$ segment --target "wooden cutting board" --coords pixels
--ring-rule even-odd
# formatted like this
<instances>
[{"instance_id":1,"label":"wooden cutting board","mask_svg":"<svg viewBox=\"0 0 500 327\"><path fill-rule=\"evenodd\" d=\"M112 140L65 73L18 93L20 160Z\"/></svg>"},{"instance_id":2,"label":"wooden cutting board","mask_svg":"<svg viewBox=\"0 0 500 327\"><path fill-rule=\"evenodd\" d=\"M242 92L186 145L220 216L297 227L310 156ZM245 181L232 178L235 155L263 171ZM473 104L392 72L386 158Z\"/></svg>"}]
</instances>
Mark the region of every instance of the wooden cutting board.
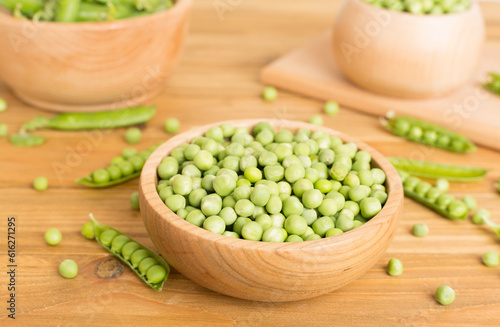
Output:
<instances>
[{"instance_id":1,"label":"wooden cutting board","mask_svg":"<svg viewBox=\"0 0 500 327\"><path fill-rule=\"evenodd\" d=\"M453 93L444 97L422 100L393 98L376 94L360 88L350 82L344 77L335 63L330 46L331 42L331 33L327 32L305 45L279 58L264 68L261 73L261 78L264 83L287 90L323 100L333 100L338 102L343 106L374 115L383 116L390 110L394 110L398 114L411 116L446 126L452 130L467 136L476 143L500 151L500 97L485 90L479 85L487 80L487 73L493 71L500 71L500 45L486 42L483 52L483 56L473 77L469 83Z\"/></svg>"}]
</instances>

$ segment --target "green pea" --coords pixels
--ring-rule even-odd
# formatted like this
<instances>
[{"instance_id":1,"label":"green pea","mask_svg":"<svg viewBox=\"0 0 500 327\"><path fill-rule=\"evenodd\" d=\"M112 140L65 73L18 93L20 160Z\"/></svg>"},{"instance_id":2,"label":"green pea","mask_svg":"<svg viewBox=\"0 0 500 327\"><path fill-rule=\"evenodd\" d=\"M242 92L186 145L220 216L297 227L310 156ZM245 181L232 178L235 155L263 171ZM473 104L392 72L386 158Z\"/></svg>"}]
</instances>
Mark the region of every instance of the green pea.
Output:
<instances>
[{"instance_id":1,"label":"green pea","mask_svg":"<svg viewBox=\"0 0 500 327\"><path fill-rule=\"evenodd\" d=\"M130 204L133 210L139 210L139 196L138 192L135 192L131 194L130 199Z\"/></svg>"},{"instance_id":2,"label":"green pea","mask_svg":"<svg viewBox=\"0 0 500 327\"><path fill-rule=\"evenodd\" d=\"M441 285L436 289L435 294L435 298L437 302L443 305L448 305L452 303L455 299L455 292L450 286L446 285Z\"/></svg>"},{"instance_id":3,"label":"green pea","mask_svg":"<svg viewBox=\"0 0 500 327\"><path fill-rule=\"evenodd\" d=\"M149 268L150 268L153 266L158 264L158 263L155 259L151 257L148 257L144 259L139 263L138 268L141 273L141 275L145 275Z\"/></svg>"},{"instance_id":4,"label":"green pea","mask_svg":"<svg viewBox=\"0 0 500 327\"><path fill-rule=\"evenodd\" d=\"M136 268L142 260L148 257L150 257L150 255L148 251L144 249L139 249L133 253L130 258L130 261L134 268Z\"/></svg>"},{"instance_id":5,"label":"green pea","mask_svg":"<svg viewBox=\"0 0 500 327\"><path fill-rule=\"evenodd\" d=\"M329 237L339 235L343 233L343 231L341 229L337 228L332 228L330 229L326 232L325 237Z\"/></svg>"},{"instance_id":6,"label":"green pea","mask_svg":"<svg viewBox=\"0 0 500 327\"><path fill-rule=\"evenodd\" d=\"M412 234L415 236L420 237L426 237L429 231L428 227L426 224L418 223L420 224L415 224L412 229Z\"/></svg>"},{"instance_id":7,"label":"green pea","mask_svg":"<svg viewBox=\"0 0 500 327\"><path fill-rule=\"evenodd\" d=\"M166 271L164 267L160 265L155 265L148 269L146 273L146 278L149 282L153 284L160 283L166 276Z\"/></svg>"},{"instance_id":8,"label":"green pea","mask_svg":"<svg viewBox=\"0 0 500 327\"><path fill-rule=\"evenodd\" d=\"M303 193L302 198L302 202L305 208L313 209L318 207L322 204L323 200L323 195L321 191L314 189L310 189Z\"/></svg>"},{"instance_id":9,"label":"green pea","mask_svg":"<svg viewBox=\"0 0 500 327\"><path fill-rule=\"evenodd\" d=\"M127 243L122 247L121 252L122 257L126 260L130 260L131 257L133 253L142 248L143 247L139 244L133 241Z\"/></svg>"},{"instance_id":10,"label":"green pea","mask_svg":"<svg viewBox=\"0 0 500 327\"><path fill-rule=\"evenodd\" d=\"M489 211L485 209L481 208L475 211L472 217L472 220L474 224L481 225L485 223L485 218L486 220L490 219L491 215Z\"/></svg>"},{"instance_id":11,"label":"green pea","mask_svg":"<svg viewBox=\"0 0 500 327\"><path fill-rule=\"evenodd\" d=\"M323 110L325 114L332 116L338 114L339 110L339 104L335 102L331 101L327 101L324 105Z\"/></svg>"},{"instance_id":12,"label":"green pea","mask_svg":"<svg viewBox=\"0 0 500 327\"><path fill-rule=\"evenodd\" d=\"M307 222L302 216L296 215L291 215L286 218L284 225L284 227L288 234L302 235L306 230L307 228Z\"/></svg>"},{"instance_id":13,"label":"green pea","mask_svg":"<svg viewBox=\"0 0 500 327\"><path fill-rule=\"evenodd\" d=\"M266 86L263 90L262 95L263 99L268 102L271 102L277 99L278 94L277 89L271 86ZM255 130L254 131L255 133Z\"/></svg>"},{"instance_id":14,"label":"green pea","mask_svg":"<svg viewBox=\"0 0 500 327\"><path fill-rule=\"evenodd\" d=\"M398 276L402 274L403 272L403 265L400 260L396 258L391 258L387 266L387 273L391 276Z\"/></svg>"},{"instance_id":15,"label":"green pea","mask_svg":"<svg viewBox=\"0 0 500 327\"><path fill-rule=\"evenodd\" d=\"M174 118L170 118L165 121L164 126L166 132L171 134L175 134L179 131L180 127L180 123L178 119Z\"/></svg>"},{"instance_id":16,"label":"green pea","mask_svg":"<svg viewBox=\"0 0 500 327\"><path fill-rule=\"evenodd\" d=\"M267 242L284 242L286 238L285 234L283 233L281 228L279 227L274 227L274 226L269 228L263 233L262 237L262 241Z\"/></svg>"},{"instance_id":17,"label":"green pea","mask_svg":"<svg viewBox=\"0 0 500 327\"><path fill-rule=\"evenodd\" d=\"M234 238L238 238L238 239L240 238L239 234L231 231L225 231L222 235Z\"/></svg>"},{"instance_id":18,"label":"green pea","mask_svg":"<svg viewBox=\"0 0 500 327\"><path fill-rule=\"evenodd\" d=\"M4 123L0 123L0 138L4 137L8 135L8 128L7 124Z\"/></svg>"},{"instance_id":19,"label":"green pea","mask_svg":"<svg viewBox=\"0 0 500 327\"><path fill-rule=\"evenodd\" d=\"M38 191L45 191L48 187L48 182L47 178L43 177L38 177L34 179L33 185L34 189Z\"/></svg>"},{"instance_id":20,"label":"green pea","mask_svg":"<svg viewBox=\"0 0 500 327\"><path fill-rule=\"evenodd\" d=\"M477 202L475 198L471 196L464 196L462 199L462 201L466 206L469 211L475 209L477 205Z\"/></svg>"},{"instance_id":21,"label":"green pea","mask_svg":"<svg viewBox=\"0 0 500 327\"><path fill-rule=\"evenodd\" d=\"M65 259L67 260L62 261L59 266L59 272L62 277L66 278L71 279L76 277L78 273L78 266L75 261L69 259Z\"/></svg>"},{"instance_id":22,"label":"green pea","mask_svg":"<svg viewBox=\"0 0 500 327\"><path fill-rule=\"evenodd\" d=\"M493 251L487 251L482 257L482 263L488 267L494 267L498 266L500 262L500 259L499 254Z\"/></svg>"},{"instance_id":23,"label":"green pea","mask_svg":"<svg viewBox=\"0 0 500 327\"><path fill-rule=\"evenodd\" d=\"M100 237L101 243L107 247L110 247L113 240L117 235L117 232L113 230L109 229L110 230L105 230L105 231L101 233Z\"/></svg>"},{"instance_id":24,"label":"green pea","mask_svg":"<svg viewBox=\"0 0 500 327\"><path fill-rule=\"evenodd\" d=\"M190 223L199 227L201 227L206 217L202 211L195 209L197 210L192 210L192 211L188 213L185 220Z\"/></svg>"},{"instance_id":25,"label":"green pea","mask_svg":"<svg viewBox=\"0 0 500 327\"><path fill-rule=\"evenodd\" d=\"M319 125L319 126L323 125L323 118L319 115L314 115L309 118L309 123L315 125Z\"/></svg>"},{"instance_id":26,"label":"green pea","mask_svg":"<svg viewBox=\"0 0 500 327\"><path fill-rule=\"evenodd\" d=\"M0 112L2 112L6 111L7 107L7 103L4 99L0 98Z\"/></svg>"},{"instance_id":27,"label":"green pea","mask_svg":"<svg viewBox=\"0 0 500 327\"><path fill-rule=\"evenodd\" d=\"M447 192L449 189L449 183L447 179L443 178L440 178L436 180L435 187L443 192Z\"/></svg>"},{"instance_id":28,"label":"green pea","mask_svg":"<svg viewBox=\"0 0 500 327\"><path fill-rule=\"evenodd\" d=\"M169 209L175 212L186 207L186 200L184 196L177 194L173 194L175 195L168 196L165 201L165 203Z\"/></svg>"},{"instance_id":29,"label":"green pea","mask_svg":"<svg viewBox=\"0 0 500 327\"><path fill-rule=\"evenodd\" d=\"M218 216L211 216L207 218L206 218L203 223L203 228L214 233L222 235L224 233L226 225L225 220Z\"/></svg>"},{"instance_id":30,"label":"green pea","mask_svg":"<svg viewBox=\"0 0 500 327\"><path fill-rule=\"evenodd\" d=\"M125 136L126 141L131 144L135 144L140 142L142 135L141 131L140 129L136 127L132 127L132 128L127 129Z\"/></svg>"},{"instance_id":31,"label":"green pea","mask_svg":"<svg viewBox=\"0 0 500 327\"><path fill-rule=\"evenodd\" d=\"M253 221L249 218L243 217L238 217L233 225L233 231L241 235L241 233L243 226L247 223Z\"/></svg>"},{"instance_id":32,"label":"green pea","mask_svg":"<svg viewBox=\"0 0 500 327\"><path fill-rule=\"evenodd\" d=\"M452 200L454 201L451 201L447 208L448 214L449 214L451 218L457 219L463 216L468 212L467 207L462 201L456 200Z\"/></svg>"},{"instance_id":33,"label":"green pea","mask_svg":"<svg viewBox=\"0 0 500 327\"><path fill-rule=\"evenodd\" d=\"M137 150L134 148L124 148L122 152L122 156L124 159L128 159L133 156L136 155L137 155Z\"/></svg>"},{"instance_id":34,"label":"green pea","mask_svg":"<svg viewBox=\"0 0 500 327\"><path fill-rule=\"evenodd\" d=\"M60 231L58 229L54 228L50 228L45 232L44 237L47 244L52 245L56 245L60 243L62 239L62 235Z\"/></svg>"},{"instance_id":35,"label":"green pea","mask_svg":"<svg viewBox=\"0 0 500 327\"><path fill-rule=\"evenodd\" d=\"M251 221L244 224L241 230L241 234L244 239L255 241L259 241L262 239L263 233L264 232L263 228L259 223L254 221Z\"/></svg>"},{"instance_id":36,"label":"green pea","mask_svg":"<svg viewBox=\"0 0 500 327\"><path fill-rule=\"evenodd\" d=\"M309 241L321 239L321 236L316 234L311 234L309 235L303 240L308 241Z\"/></svg>"},{"instance_id":37,"label":"green pea","mask_svg":"<svg viewBox=\"0 0 500 327\"><path fill-rule=\"evenodd\" d=\"M130 240L130 238L124 235L117 235L113 240L110 247L113 252L117 253L121 253L122 250L125 244L127 244Z\"/></svg>"},{"instance_id":38,"label":"green pea","mask_svg":"<svg viewBox=\"0 0 500 327\"><path fill-rule=\"evenodd\" d=\"M93 222L88 222L84 224L81 229L81 235L85 237L87 239L91 240L95 239L95 234L93 224Z\"/></svg>"},{"instance_id":39,"label":"green pea","mask_svg":"<svg viewBox=\"0 0 500 327\"><path fill-rule=\"evenodd\" d=\"M315 220L312 224L312 228L315 234L322 236L320 237L324 237L327 231L331 229L335 228L335 226L331 218L329 217L322 217Z\"/></svg>"}]
</instances>

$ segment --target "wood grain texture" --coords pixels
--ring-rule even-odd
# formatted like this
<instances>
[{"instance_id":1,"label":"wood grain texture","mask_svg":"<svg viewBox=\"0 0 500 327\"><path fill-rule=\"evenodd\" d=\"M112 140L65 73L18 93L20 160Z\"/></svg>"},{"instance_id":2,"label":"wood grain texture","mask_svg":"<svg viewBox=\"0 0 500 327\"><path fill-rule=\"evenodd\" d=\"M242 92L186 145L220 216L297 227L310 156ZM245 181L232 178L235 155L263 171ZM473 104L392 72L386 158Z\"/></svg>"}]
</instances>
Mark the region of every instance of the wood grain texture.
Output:
<instances>
[{"instance_id":1,"label":"wood grain texture","mask_svg":"<svg viewBox=\"0 0 500 327\"><path fill-rule=\"evenodd\" d=\"M484 34L484 24L482 14L478 4L474 1L470 9L460 14L434 15L417 15L380 9L362 0L346 0L335 21L332 36L332 47L336 63L341 70L352 82L365 89L388 96L402 98L431 98L445 95L462 86L471 79L481 56Z\"/></svg>"},{"instance_id":2,"label":"wood grain texture","mask_svg":"<svg viewBox=\"0 0 500 327\"><path fill-rule=\"evenodd\" d=\"M284 55L267 66L262 70L261 77L263 82L283 89L319 99L326 100L334 99L343 105L367 113L383 117L388 111L392 110L401 115L407 115L443 125L456 132L464 134L474 142L500 151L500 143L497 141L500 137L499 123L500 119L500 97L489 92L479 85L486 80L489 72L499 70L498 59L500 55L500 45L496 42L487 42L478 67L472 79L465 86L446 96L429 99L404 99L385 96L367 91L349 82L332 59L331 36L330 31L323 34L302 46Z\"/></svg>"},{"instance_id":3,"label":"wood grain texture","mask_svg":"<svg viewBox=\"0 0 500 327\"><path fill-rule=\"evenodd\" d=\"M145 17L100 23L78 23L34 22L16 19L0 11L0 78L12 89L15 94L26 102L37 107L54 111L69 112L94 111L132 106L149 102L161 92L165 82L176 65L182 48L189 21L189 16L192 0L181 0L171 9Z\"/></svg>"},{"instance_id":4,"label":"wood grain texture","mask_svg":"<svg viewBox=\"0 0 500 327\"><path fill-rule=\"evenodd\" d=\"M269 303L241 300L210 291L173 270L162 292L156 292L140 281L134 273L125 269L121 275L111 279L98 278L94 273L98 263L112 257L96 243L81 238L79 230L91 211L100 222L115 227L154 250L139 213L129 208L129 195L138 189L138 179L107 190L93 190L74 185L75 179L105 165L128 145L124 140L125 128L102 133L90 150L82 153L81 143L89 140L89 135L82 132L39 131L49 140L39 148L21 149L11 146L6 139L0 139L0 240L6 241L6 216L18 216L18 316L15 322L7 320L3 306L0 310L0 326L161 325L199 326L204 324L250 326L497 326L500 307L499 268L485 268L480 262L481 255L488 250L500 251L500 244L489 230L466 221L456 222L445 219L405 198L402 215L393 240L387 251L366 274L337 291L308 300L286 303ZM192 24L181 63L157 99L158 113L143 131L143 140L136 146L140 150L170 137L163 132L163 122L168 116L181 119L183 130L222 120L249 118L287 119L306 121L311 115L320 113L323 102L281 91L276 103L264 103L259 97L262 87L258 80L261 68L283 54L305 43L330 27L340 1L243 1L220 17L210 0L199 0L194 3ZM325 125L362 140L386 156L411 157L420 152L428 160L483 166L492 169L484 181L470 183L451 183L451 193L456 196L475 195L480 206L491 210L493 219L500 221L500 197L491 185L500 174L500 153L481 147L473 154L460 155L416 145L396 137L383 130L376 119L345 106L336 117L324 117ZM22 103L0 82L0 96L9 102L9 109L0 115L0 121L7 123L11 131L41 112ZM500 9L497 3L481 3L490 41L500 45ZM440 284L448 284L456 290L457 298L452 305L443 308L433 300L432 293ZM79 262L80 272L75 280L63 280L57 273L58 263L68 257ZM405 264L405 274L395 278L385 274L385 266L391 257L398 257ZM57 227L63 232L63 242L52 248L44 243L43 232L50 227ZM49 178L50 188L43 194L31 189L32 180L41 174ZM410 234L412 224L425 222L430 228L429 236L422 240ZM0 279L0 302L7 301L5 274ZM57 161L69 168L58 176L52 167ZM7 257L5 246L0 251L0 263L4 268Z\"/></svg>"},{"instance_id":5,"label":"wood grain texture","mask_svg":"<svg viewBox=\"0 0 500 327\"><path fill-rule=\"evenodd\" d=\"M176 216L159 197L156 188L158 182L157 169L162 160L176 147L204 134L211 126L220 126L220 122L193 129L174 137L162 145L150 156L143 169L140 182L140 195L141 213L147 230L157 248L165 259L181 273L192 280L210 289L227 295L254 301L279 302L293 301L310 298L332 292L364 274L382 255L392 240L402 206L403 192L400 179L394 167L379 153L372 148L356 139L334 130L305 123L285 120L264 120L277 129L285 128L294 132L301 128L307 128L313 131L322 130L339 137L345 142L354 142L360 150L368 151L372 158L374 167L380 167L387 175L386 185L389 197L380 213L362 226L339 236L314 241L295 243L276 243L254 242L222 236L197 227ZM233 126L251 129L261 120L237 120L226 122Z\"/></svg>"}]
</instances>

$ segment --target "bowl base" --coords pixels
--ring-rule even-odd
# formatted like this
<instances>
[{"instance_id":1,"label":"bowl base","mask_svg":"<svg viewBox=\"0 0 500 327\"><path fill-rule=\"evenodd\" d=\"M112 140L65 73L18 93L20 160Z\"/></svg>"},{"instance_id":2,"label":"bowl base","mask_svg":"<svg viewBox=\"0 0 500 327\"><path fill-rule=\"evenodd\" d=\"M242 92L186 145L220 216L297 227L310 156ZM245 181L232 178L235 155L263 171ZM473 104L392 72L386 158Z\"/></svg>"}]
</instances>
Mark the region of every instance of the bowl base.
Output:
<instances>
[{"instance_id":1,"label":"bowl base","mask_svg":"<svg viewBox=\"0 0 500 327\"><path fill-rule=\"evenodd\" d=\"M138 106L145 104L157 97L163 91L163 85L160 86L138 97L121 99L119 100L107 103L89 104L75 105L77 104L63 104L44 100L17 92L13 91L14 94L22 101L29 105L49 111L62 113L69 112L93 112L119 109Z\"/></svg>"}]
</instances>

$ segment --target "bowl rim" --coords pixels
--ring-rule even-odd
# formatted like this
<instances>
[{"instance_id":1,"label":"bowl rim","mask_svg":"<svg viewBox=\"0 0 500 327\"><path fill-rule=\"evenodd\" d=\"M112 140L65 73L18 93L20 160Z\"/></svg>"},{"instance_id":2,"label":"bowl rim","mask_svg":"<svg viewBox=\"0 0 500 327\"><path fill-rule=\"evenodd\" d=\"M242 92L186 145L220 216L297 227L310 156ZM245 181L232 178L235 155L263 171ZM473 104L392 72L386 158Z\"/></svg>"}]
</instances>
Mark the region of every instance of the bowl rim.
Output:
<instances>
[{"instance_id":1,"label":"bowl rim","mask_svg":"<svg viewBox=\"0 0 500 327\"><path fill-rule=\"evenodd\" d=\"M67 23L48 21L50 22L42 21L35 22L31 20L23 20L15 18L10 14L0 11L0 25L4 24L13 26L27 23L31 23L37 26L46 28L47 27L68 29L75 30L79 29L94 30L110 29L111 30L133 27L138 24L143 24L150 20L159 19L169 16L180 14L188 10L192 5L193 0L175 0L174 5L169 9L139 17L135 17L111 21L97 22L75 22Z\"/></svg>"},{"instance_id":2,"label":"bowl rim","mask_svg":"<svg viewBox=\"0 0 500 327\"><path fill-rule=\"evenodd\" d=\"M420 15L402 11L395 11L388 8L377 7L363 0L345 0L344 5L345 5L349 2L354 1L360 3L364 6L369 7L373 10L378 10L388 12L392 15L400 16L406 19L409 17L416 17L413 19L424 19L431 20L444 19L442 18L449 19L455 19L462 18L461 16L468 15L471 11L476 9L480 9L479 6L478 1L474 0L471 0L471 5L465 11L458 13L449 13L438 15L424 14Z\"/></svg>"},{"instance_id":3,"label":"bowl rim","mask_svg":"<svg viewBox=\"0 0 500 327\"><path fill-rule=\"evenodd\" d=\"M188 130L168 140L159 146L150 156L146 162L141 173L139 186L141 195L147 203L148 208L140 208L143 220L147 219L143 211L153 210L157 216L165 220L166 224L181 229L191 238L200 238L233 248L244 248L248 250L272 251L281 250L286 251L322 248L342 243L349 243L353 238L361 237L365 230L378 223L390 226L389 219L399 219L395 216L403 202L403 190L401 181L396 170L384 156L373 148L358 139L328 127L314 125L303 122L279 119L243 119L223 121L205 125ZM289 128L293 130L307 128L313 131L324 130L331 136L338 136L345 142L353 142L361 149L369 152L379 168L386 173L386 183L388 191L388 198L381 211L366 223L348 232L332 237L304 242L281 242L277 243L239 239L217 234L189 223L172 212L160 198L156 189L157 181L157 167L161 161L174 148L207 131L209 128L223 124L229 124L236 127L252 127L260 122L266 122L277 128Z\"/></svg>"}]
</instances>

